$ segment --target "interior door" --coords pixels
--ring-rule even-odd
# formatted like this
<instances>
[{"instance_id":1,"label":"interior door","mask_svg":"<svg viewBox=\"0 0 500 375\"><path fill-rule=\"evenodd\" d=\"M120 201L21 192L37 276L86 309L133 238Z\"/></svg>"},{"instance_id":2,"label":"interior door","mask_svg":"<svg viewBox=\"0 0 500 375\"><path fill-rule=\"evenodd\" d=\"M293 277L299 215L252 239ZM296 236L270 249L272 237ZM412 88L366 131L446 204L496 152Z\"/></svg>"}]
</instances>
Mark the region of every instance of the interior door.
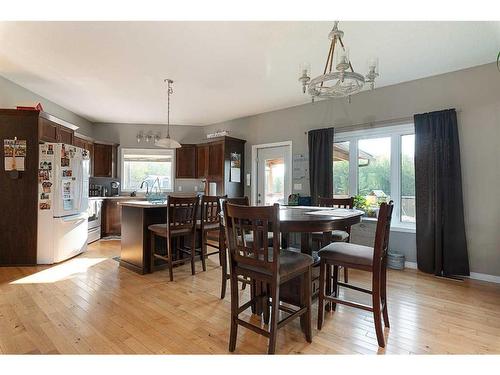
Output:
<instances>
[{"instance_id":1,"label":"interior door","mask_svg":"<svg viewBox=\"0 0 500 375\"><path fill-rule=\"evenodd\" d=\"M291 161L291 151L290 146L278 146L274 147L259 148L257 154L257 205L272 205L275 203L286 204L291 191L291 183L290 174L292 170Z\"/></svg>"}]
</instances>

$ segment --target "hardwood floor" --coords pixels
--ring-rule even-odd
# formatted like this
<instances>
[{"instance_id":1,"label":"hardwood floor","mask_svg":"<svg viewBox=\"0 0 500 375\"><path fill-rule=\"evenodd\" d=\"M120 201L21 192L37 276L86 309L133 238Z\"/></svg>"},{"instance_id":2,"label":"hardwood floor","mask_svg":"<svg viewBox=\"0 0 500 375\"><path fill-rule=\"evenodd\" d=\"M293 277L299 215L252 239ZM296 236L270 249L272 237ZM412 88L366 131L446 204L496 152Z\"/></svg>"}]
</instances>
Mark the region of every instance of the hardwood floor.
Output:
<instances>
[{"instance_id":1,"label":"hardwood floor","mask_svg":"<svg viewBox=\"0 0 500 375\"><path fill-rule=\"evenodd\" d=\"M212 353L228 353L229 319L230 310L229 293L224 301L220 300L220 270L216 257L207 261L207 272L201 272L201 264L197 261L197 274L191 277L189 264L175 269L175 282L168 282L168 270L142 276L121 267L111 258L119 254L119 241L102 241L91 245L85 254L53 267L0 267L0 353L163 353L167 354ZM337 354L370 353L404 354L413 353L427 354L434 353L500 353L500 285L470 280L459 282L440 279L412 270L389 271L388 280L389 311L391 328L385 332L387 343L386 349L378 349L371 313L338 305L336 313L327 313L322 331L313 330L313 344L306 343L297 322L292 323L278 333L277 353ZM240 327L236 353L267 353L267 339ZM367 274L351 270L349 280L368 287L370 281ZM317 314L315 302L313 318L314 328ZM366 296L361 295L359 300L367 304ZM248 314L248 319L258 320Z\"/></svg>"}]
</instances>

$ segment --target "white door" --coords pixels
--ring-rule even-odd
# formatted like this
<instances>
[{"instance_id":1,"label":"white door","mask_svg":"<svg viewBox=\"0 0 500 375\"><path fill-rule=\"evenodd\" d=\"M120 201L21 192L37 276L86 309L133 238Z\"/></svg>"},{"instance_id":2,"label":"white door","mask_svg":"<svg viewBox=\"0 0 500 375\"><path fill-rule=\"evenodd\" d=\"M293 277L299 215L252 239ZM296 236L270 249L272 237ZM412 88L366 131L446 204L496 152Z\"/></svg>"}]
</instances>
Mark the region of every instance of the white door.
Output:
<instances>
[{"instance_id":1,"label":"white door","mask_svg":"<svg viewBox=\"0 0 500 375\"><path fill-rule=\"evenodd\" d=\"M278 146L272 147L259 148L257 152L257 205L272 205L275 203L286 204L291 191L291 174L292 170L291 159L291 146Z\"/></svg>"}]
</instances>

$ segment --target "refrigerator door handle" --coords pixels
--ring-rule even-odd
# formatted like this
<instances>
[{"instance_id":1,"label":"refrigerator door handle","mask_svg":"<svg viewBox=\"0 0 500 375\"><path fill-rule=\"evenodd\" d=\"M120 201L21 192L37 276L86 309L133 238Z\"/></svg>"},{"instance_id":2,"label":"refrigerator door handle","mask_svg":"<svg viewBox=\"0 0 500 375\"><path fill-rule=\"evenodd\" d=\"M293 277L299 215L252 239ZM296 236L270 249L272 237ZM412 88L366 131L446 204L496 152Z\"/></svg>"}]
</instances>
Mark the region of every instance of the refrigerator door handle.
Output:
<instances>
[{"instance_id":1,"label":"refrigerator door handle","mask_svg":"<svg viewBox=\"0 0 500 375\"><path fill-rule=\"evenodd\" d=\"M88 218L87 213L82 213L80 214L72 215L64 217L61 217L62 221L67 222L74 222L82 220L87 220Z\"/></svg>"}]
</instances>

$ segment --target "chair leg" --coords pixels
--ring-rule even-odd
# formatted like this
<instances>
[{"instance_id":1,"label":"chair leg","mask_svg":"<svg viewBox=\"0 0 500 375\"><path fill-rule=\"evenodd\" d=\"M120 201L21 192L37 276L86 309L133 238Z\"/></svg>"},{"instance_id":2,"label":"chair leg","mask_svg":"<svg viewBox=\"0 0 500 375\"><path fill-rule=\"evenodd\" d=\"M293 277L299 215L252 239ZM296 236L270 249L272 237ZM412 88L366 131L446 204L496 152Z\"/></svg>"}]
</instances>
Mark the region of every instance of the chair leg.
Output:
<instances>
[{"instance_id":1,"label":"chair leg","mask_svg":"<svg viewBox=\"0 0 500 375\"><path fill-rule=\"evenodd\" d=\"M382 310L384 323L385 327L389 328L390 327L389 320L387 304L387 290L386 285L387 281L386 268L386 260L384 260L381 273L381 283L380 287L381 293L381 301L383 305L383 306Z\"/></svg>"},{"instance_id":2,"label":"chair leg","mask_svg":"<svg viewBox=\"0 0 500 375\"><path fill-rule=\"evenodd\" d=\"M346 283L347 285L348 281L348 268L344 267L343 266L344 279L344 283Z\"/></svg>"},{"instance_id":3,"label":"chair leg","mask_svg":"<svg viewBox=\"0 0 500 375\"><path fill-rule=\"evenodd\" d=\"M270 317L270 312L269 295L269 291L270 289L268 284L265 284L265 287L263 287L262 291L265 297L263 299L263 307L262 305L263 313L263 320L266 325L270 324L269 323Z\"/></svg>"},{"instance_id":4,"label":"chair leg","mask_svg":"<svg viewBox=\"0 0 500 375\"><path fill-rule=\"evenodd\" d=\"M191 269L192 275L195 275L195 257L196 251L195 246L196 238L195 234L192 235L191 246L190 257L191 265Z\"/></svg>"},{"instance_id":5,"label":"chair leg","mask_svg":"<svg viewBox=\"0 0 500 375\"><path fill-rule=\"evenodd\" d=\"M166 238L166 245L168 261L169 273L170 281L173 281L173 261L172 252L173 254L172 247L172 239L168 238Z\"/></svg>"},{"instance_id":6,"label":"chair leg","mask_svg":"<svg viewBox=\"0 0 500 375\"><path fill-rule=\"evenodd\" d=\"M206 235L206 231L203 231L202 236L201 252L202 270L205 271L206 271L206 256L207 252Z\"/></svg>"},{"instance_id":7,"label":"chair leg","mask_svg":"<svg viewBox=\"0 0 500 375\"><path fill-rule=\"evenodd\" d=\"M230 287L231 291L231 323L230 332L229 351L233 353L236 347L236 344L238 325L237 321L238 317L239 300L238 291L238 283L237 276L231 271Z\"/></svg>"},{"instance_id":8,"label":"chair leg","mask_svg":"<svg viewBox=\"0 0 500 375\"><path fill-rule=\"evenodd\" d=\"M332 268L330 264L325 263L325 276L326 274L325 281L325 295L331 296L332 292L331 286L332 284ZM331 311L331 302L327 300L325 305L325 309L327 312Z\"/></svg>"},{"instance_id":9,"label":"chair leg","mask_svg":"<svg viewBox=\"0 0 500 375\"><path fill-rule=\"evenodd\" d=\"M154 268L155 268L154 264L155 258L154 256L155 252L155 234L152 232L150 232L150 271L151 273L154 272Z\"/></svg>"},{"instance_id":10,"label":"chair leg","mask_svg":"<svg viewBox=\"0 0 500 375\"><path fill-rule=\"evenodd\" d=\"M325 281L326 276L325 273L326 265L324 260L321 260L320 265L320 275L319 280L320 284L319 286L318 305L318 309L317 330L321 330L323 322L324 314L324 305L325 289L326 279Z\"/></svg>"},{"instance_id":11,"label":"chair leg","mask_svg":"<svg viewBox=\"0 0 500 375\"><path fill-rule=\"evenodd\" d=\"M253 300L257 294L257 285L256 281L252 279L251 281L250 288L250 298ZM251 310L253 314L258 314L259 312L258 305L257 301L253 301L255 302L251 305ZM242 287L242 291L246 286L246 283L243 283Z\"/></svg>"},{"instance_id":12,"label":"chair leg","mask_svg":"<svg viewBox=\"0 0 500 375\"><path fill-rule=\"evenodd\" d=\"M307 309L304 315L305 337L307 342L312 343L312 313L311 309L312 301L312 294L311 287L312 289L311 279L311 266L309 266L307 271L303 277L304 299L304 305Z\"/></svg>"},{"instance_id":13,"label":"chair leg","mask_svg":"<svg viewBox=\"0 0 500 375\"><path fill-rule=\"evenodd\" d=\"M339 296L338 277L339 279L339 266L335 265L334 267L333 265L333 275L332 280L333 278L332 293L333 295L338 298ZM336 303L333 303L332 301L332 310L335 311L336 309Z\"/></svg>"},{"instance_id":14,"label":"chair leg","mask_svg":"<svg viewBox=\"0 0 500 375\"><path fill-rule=\"evenodd\" d=\"M225 248L220 247L220 251L221 257L223 260L221 264L222 265L221 276L221 299L224 299L225 297L227 285L227 259L226 252Z\"/></svg>"},{"instance_id":15,"label":"chair leg","mask_svg":"<svg viewBox=\"0 0 500 375\"><path fill-rule=\"evenodd\" d=\"M385 347L385 342L383 333L382 322L381 305L380 284L378 280L373 283L372 298L373 313L375 329L378 343L381 348ZM373 280L376 280L375 276Z\"/></svg>"},{"instance_id":16,"label":"chair leg","mask_svg":"<svg viewBox=\"0 0 500 375\"><path fill-rule=\"evenodd\" d=\"M279 312L279 285L271 285L271 296L272 300L271 309L271 315L270 332L269 341L268 354L274 354L276 350L277 337Z\"/></svg>"}]
</instances>

